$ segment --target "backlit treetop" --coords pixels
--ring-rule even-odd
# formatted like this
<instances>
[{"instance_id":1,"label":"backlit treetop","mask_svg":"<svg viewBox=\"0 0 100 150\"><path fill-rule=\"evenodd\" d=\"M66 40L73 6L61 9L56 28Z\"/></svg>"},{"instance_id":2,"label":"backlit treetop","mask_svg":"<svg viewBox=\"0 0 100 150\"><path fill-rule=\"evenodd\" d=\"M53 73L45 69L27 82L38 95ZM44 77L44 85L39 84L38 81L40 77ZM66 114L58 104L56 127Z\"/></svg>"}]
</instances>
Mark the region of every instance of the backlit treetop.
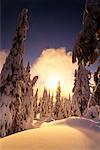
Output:
<instances>
[{"instance_id":1,"label":"backlit treetop","mask_svg":"<svg viewBox=\"0 0 100 150\"><path fill-rule=\"evenodd\" d=\"M78 64L83 63L85 66L88 62L88 64L93 64L98 57L99 57L100 53L100 0L86 0L85 8L83 18L83 26L81 31L78 35L73 51L72 62L75 63L78 59Z\"/></svg>"}]
</instances>

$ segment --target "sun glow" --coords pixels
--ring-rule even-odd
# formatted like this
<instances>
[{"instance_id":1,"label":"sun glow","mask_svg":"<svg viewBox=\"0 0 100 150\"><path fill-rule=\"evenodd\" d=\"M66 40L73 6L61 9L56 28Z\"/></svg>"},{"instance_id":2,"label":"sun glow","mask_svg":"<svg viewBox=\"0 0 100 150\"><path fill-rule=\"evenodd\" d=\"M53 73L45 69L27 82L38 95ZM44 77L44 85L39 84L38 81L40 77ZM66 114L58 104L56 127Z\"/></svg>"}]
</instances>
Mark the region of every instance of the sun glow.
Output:
<instances>
[{"instance_id":1,"label":"sun glow","mask_svg":"<svg viewBox=\"0 0 100 150\"><path fill-rule=\"evenodd\" d=\"M40 96L44 95L43 94L44 87L49 91L50 91L51 94L56 95L57 86L59 81L60 81L61 90L61 94L66 97L68 98L69 97L69 93L72 94L72 90L74 81L74 71L77 66L76 64L72 64L72 52L70 52L66 53L66 50L64 48L61 48L57 49L49 49L43 50L43 51L41 55L36 61L34 65L32 66L31 71L32 78L35 76L33 75L38 75L39 77L39 78L36 85L35 84L34 90L38 88Z\"/></svg>"},{"instance_id":2,"label":"sun glow","mask_svg":"<svg viewBox=\"0 0 100 150\"><path fill-rule=\"evenodd\" d=\"M55 90L57 87L58 83L61 79L61 78L55 75L53 77L53 75L49 77L48 76L47 83L47 87L52 90Z\"/></svg>"},{"instance_id":3,"label":"sun glow","mask_svg":"<svg viewBox=\"0 0 100 150\"><path fill-rule=\"evenodd\" d=\"M66 85L64 81L65 81L63 77L64 76L61 76L58 72L57 74L51 75L47 78L46 85L47 89L51 91L49 92L52 92L54 95L55 97L57 88L59 82L60 82L61 90L61 95L64 96L67 94L65 93L69 91L67 89L66 91ZM69 92L69 93L70 93L71 92Z\"/></svg>"}]
</instances>

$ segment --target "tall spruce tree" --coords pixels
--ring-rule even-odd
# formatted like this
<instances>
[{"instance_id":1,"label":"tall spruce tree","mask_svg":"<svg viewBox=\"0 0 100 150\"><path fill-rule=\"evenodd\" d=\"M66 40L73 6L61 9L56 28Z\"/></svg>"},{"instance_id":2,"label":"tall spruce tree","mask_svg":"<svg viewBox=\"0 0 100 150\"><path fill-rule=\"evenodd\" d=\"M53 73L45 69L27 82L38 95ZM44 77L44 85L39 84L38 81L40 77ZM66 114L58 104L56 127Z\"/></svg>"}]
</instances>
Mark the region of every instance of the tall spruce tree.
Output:
<instances>
[{"instance_id":1,"label":"tall spruce tree","mask_svg":"<svg viewBox=\"0 0 100 150\"><path fill-rule=\"evenodd\" d=\"M25 69L23 65L24 47L24 42L26 38L28 27L29 29L28 19L28 15L27 17L28 10L24 8L21 12L19 17L18 24L16 29L16 33L13 40L12 47L4 65L1 72L0 83L1 83L0 86L0 136L3 137L7 135L30 128L33 118L33 87L36 82L36 80L34 82L34 79L31 81L30 76L30 69L29 64L26 69ZM37 76L35 78L36 79Z\"/></svg>"},{"instance_id":2,"label":"tall spruce tree","mask_svg":"<svg viewBox=\"0 0 100 150\"><path fill-rule=\"evenodd\" d=\"M94 64L98 57L100 62L100 0L86 0L84 13L83 16L83 24L81 32L78 34L77 38L73 51L72 62L75 63L78 59L78 65L82 64L86 65L89 64ZM100 100L99 102L100 96L100 85L98 81L100 81L100 80L97 76L98 72L99 71L95 72L95 79L94 79L96 83L95 91L91 94L91 97L89 101L88 106L86 110L90 109L90 106L92 109L91 110L89 114L91 114L93 112L94 108L92 108L92 107L96 106L98 102L98 107L100 104Z\"/></svg>"},{"instance_id":3,"label":"tall spruce tree","mask_svg":"<svg viewBox=\"0 0 100 150\"><path fill-rule=\"evenodd\" d=\"M74 64L78 58L78 60L79 65L82 61L83 62L85 66L88 63L92 64L93 63L94 63L96 59L100 56L100 0L86 0L85 8L83 18L83 26L81 31L78 35L73 51L73 55L72 60Z\"/></svg>"},{"instance_id":4,"label":"tall spruce tree","mask_svg":"<svg viewBox=\"0 0 100 150\"><path fill-rule=\"evenodd\" d=\"M41 99L40 100L40 118L42 118L46 117L48 108L47 102L48 96L47 90L48 89L44 88L43 95Z\"/></svg>"},{"instance_id":5,"label":"tall spruce tree","mask_svg":"<svg viewBox=\"0 0 100 150\"><path fill-rule=\"evenodd\" d=\"M69 96L69 98L70 99L64 98L64 113L66 117L67 119L67 117L71 116L71 100Z\"/></svg>"},{"instance_id":6,"label":"tall spruce tree","mask_svg":"<svg viewBox=\"0 0 100 150\"><path fill-rule=\"evenodd\" d=\"M51 101L50 90L49 93L47 97L47 113L46 113L49 118L51 116L52 106L52 102Z\"/></svg>"},{"instance_id":7,"label":"tall spruce tree","mask_svg":"<svg viewBox=\"0 0 100 150\"><path fill-rule=\"evenodd\" d=\"M79 116L83 115L84 110L87 108L88 100L89 102L90 93L89 80L89 76L90 72L87 70L86 69L83 65L80 65L77 71L75 71L75 81L73 91L74 93L72 97L72 115L76 115Z\"/></svg>"},{"instance_id":8,"label":"tall spruce tree","mask_svg":"<svg viewBox=\"0 0 100 150\"><path fill-rule=\"evenodd\" d=\"M61 91L60 80L58 83L56 94L56 101L54 106L53 117L56 121L57 120L61 119L66 118L65 113L64 115L64 110L61 96Z\"/></svg>"},{"instance_id":9,"label":"tall spruce tree","mask_svg":"<svg viewBox=\"0 0 100 150\"><path fill-rule=\"evenodd\" d=\"M35 95L34 94L33 106L34 118L35 120L37 118L38 110L38 103L37 105L38 99L38 90L37 88Z\"/></svg>"}]
</instances>

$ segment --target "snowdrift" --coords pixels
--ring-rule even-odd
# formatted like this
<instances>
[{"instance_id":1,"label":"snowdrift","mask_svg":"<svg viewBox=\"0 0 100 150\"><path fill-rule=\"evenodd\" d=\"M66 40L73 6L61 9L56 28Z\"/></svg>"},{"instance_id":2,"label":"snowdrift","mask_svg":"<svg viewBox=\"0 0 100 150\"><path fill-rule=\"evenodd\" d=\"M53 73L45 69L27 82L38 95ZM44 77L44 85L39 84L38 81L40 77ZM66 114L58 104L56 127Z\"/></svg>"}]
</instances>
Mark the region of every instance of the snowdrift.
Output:
<instances>
[{"instance_id":1,"label":"snowdrift","mask_svg":"<svg viewBox=\"0 0 100 150\"><path fill-rule=\"evenodd\" d=\"M100 148L100 126L95 122L88 119L82 118L77 118L71 117L73 118L64 119L60 121L54 121L51 123L47 123L45 124L40 128L33 129L18 133L1 139L0 142L0 150L99 150Z\"/></svg>"}]
</instances>

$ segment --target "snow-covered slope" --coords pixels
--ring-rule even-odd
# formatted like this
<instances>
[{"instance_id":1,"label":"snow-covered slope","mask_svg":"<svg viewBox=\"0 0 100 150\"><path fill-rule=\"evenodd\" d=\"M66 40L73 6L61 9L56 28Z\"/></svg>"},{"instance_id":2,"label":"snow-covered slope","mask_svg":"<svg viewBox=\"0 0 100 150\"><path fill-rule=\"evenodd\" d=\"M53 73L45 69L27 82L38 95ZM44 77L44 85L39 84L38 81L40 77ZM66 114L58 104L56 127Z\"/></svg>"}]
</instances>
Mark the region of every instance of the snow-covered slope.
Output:
<instances>
[{"instance_id":1,"label":"snow-covered slope","mask_svg":"<svg viewBox=\"0 0 100 150\"><path fill-rule=\"evenodd\" d=\"M93 121L87 119L81 118L69 118L60 121L56 121L51 123L48 123L48 125L45 125L40 128L30 130L18 133L1 139L0 142L0 150L99 150L100 148L100 126L98 125Z\"/></svg>"}]
</instances>

